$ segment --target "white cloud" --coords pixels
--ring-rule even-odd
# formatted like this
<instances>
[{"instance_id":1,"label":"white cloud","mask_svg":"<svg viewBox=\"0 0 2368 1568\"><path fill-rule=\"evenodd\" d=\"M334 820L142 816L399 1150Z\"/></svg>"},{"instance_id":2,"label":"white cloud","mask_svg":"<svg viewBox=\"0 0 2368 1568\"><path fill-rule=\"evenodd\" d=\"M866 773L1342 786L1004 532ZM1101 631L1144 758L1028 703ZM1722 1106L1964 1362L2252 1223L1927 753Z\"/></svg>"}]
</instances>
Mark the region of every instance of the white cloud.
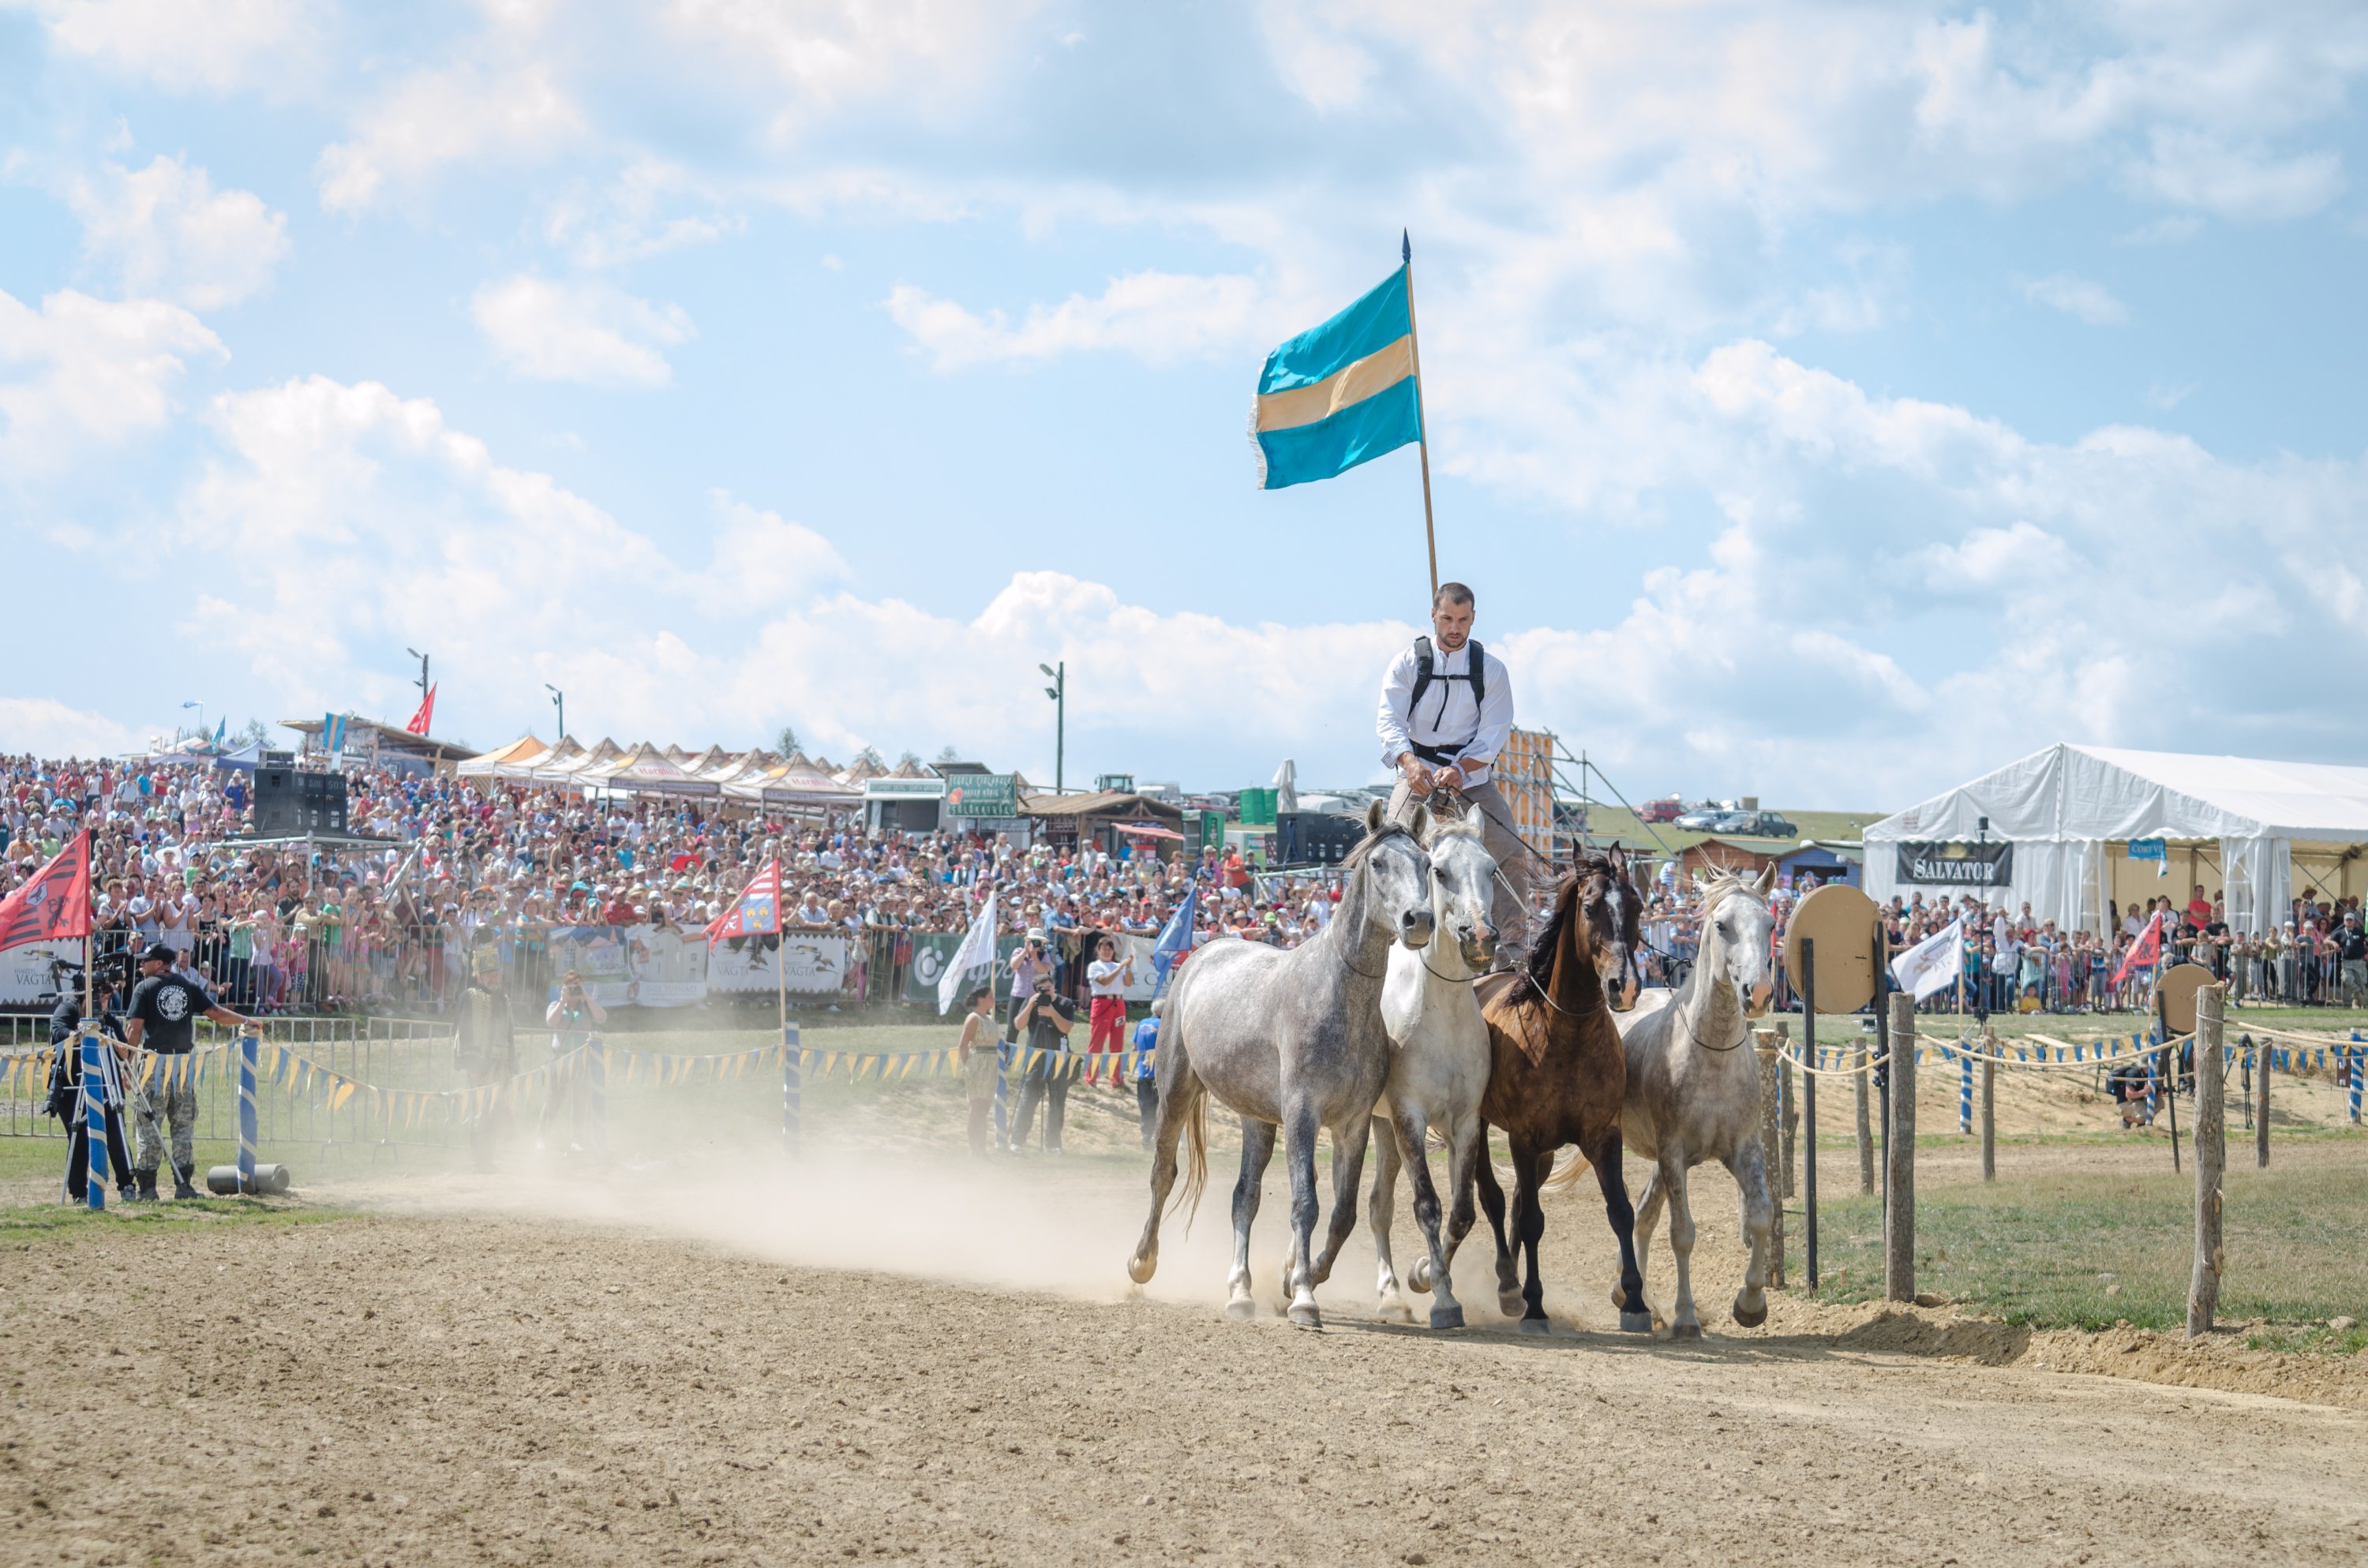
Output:
<instances>
[{"instance_id":1,"label":"white cloud","mask_svg":"<svg viewBox=\"0 0 2368 1568\"><path fill-rule=\"evenodd\" d=\"M1156 365L1262 344L1263 291L1253 279L1236 276L1195 277L1145 270L1113 279L1099 296L1073 295L1056 306L1032 306L1016 325L998 310L981 314L910 285L898 284L884 302L893 320L943 371L994 361L1037 361L1080 350L1119 350Z\"/></svg>"},{"instance_id":2,"label":"white cloud","mask_svg":"<svg viewBox=\"0 0 2368 1568\"><path fill-rule=\"evenodd\" d=\"M202 310L235 303L268 287L275 266L289 251L284 215L272 210L256 196L245 190L214 190L205 169L188 166L179 156L159 156L136 172L112 163L70 183L67 199L85 227L85 256L111 272L124 295L163 297Z\"/></svg>"},{"instance_id":3,"label":"white cloud","mask_svg":"<svg viewBox=\"0 0 2368 1568\"><path fill-rule=\"evenodd\" d=\"M2199 209L2230 220L2263 222L2298 218L2324 208L2340 195L2345 184L2340 154L2330 149L2283 157L2253 145L2231 145L2214 136L2175 127L2157 127L2150 133L2151 155L2134 171L2133 181L2148 193L2180 207Z\"/></svg>"},{"instance_id":4,"label":"white cloud","mask_svg":"<svg viewBox=\"0 0 2368 1568\"><path fill-rule=\"evenodd\" d=\"M663 351L695 335L690 317L677 305L655 305L605 284L556 282L521 274L481 286L472 300L472 316L502 362L515 373L530 379L614 385L664 386L671 382L671 369Z\"/></svg>"},{"instance_id":5,"label":"white cloud","mask_svg":"<svg viewBox=\"0 0 2368 1568\"><path fill-rule=\"evenodd\" d=\"M507 163L535 163L584 134L587 127L578 108L544 65L538 63L495 73L469 65L418 72L401 82L387 97L359 117L355 138L325 147L314 166L324 207L355 213L372 207L393 187L424 179L450 164L481 156Z\"/></svg>"},{"instance_id":6,"label":"white cloud","mask_svg":"<svg viewBox=\"0 0 2368 1568\"><path fill-rule=\"evenodd\" d=\"M45 297L39 312L0 291L0 470L28 474L65 469L92 449L119 444L163 426L172 414L174 388L191 356L228 358L222 342L187 310L161 301L105 301L69 289Z\"/></svg>"},{"instance_id":7,"label":"white cloud","mask_svg":"<svg viewBox=\"0 0 2368 1568\"><path fill-rule=\"evenodd\" d=\"M315 43L314 16L324 7L309 0L29 0L28 7L44 20L53 45L64 53L88 59L117 74L146 79L170 88L202 88L222 92L252 85L271 89L285 85L292 62L307 56Z\"/></svg>"},{"instance_id":8,"label":"white cloud","mask_svg":"<svg viewBox=\"0 0 2368 1568\"><path fill-rule=\"evenodd\" d=\"M75 757L89 759L142 750L142 739L130 728L104 715L76 709L54 699L0 697L0 753L28 754L48 758Z\"/></svg>"},{"instance_id":9,"label":"white cloud","mask_svg":"<svg viewBox=\"0 0 2368 1568\"><path fill-rule=\"evenodd\" d=\"M637 157L602 186L573 185L554 198L543 215L541 228L545 242L566 250L579 267L594 268L620 267L678 249L712 243L745 232L746 220L681 166L655 157Z\"/></svg>"},{"instance_id":10,"label":"white cloud","mask_svg":"<svg viewBox=\"0 0 2368 1568\"><path fill-rule=\"evenodd\" d=\"M2146 403L2157 410L2168 412L2176 408L2189 398L2197 389L2195 383L2157 380L2149 384L2144 395Z\"/></svg>"},{"instance_id":11,"label":"white cloud","mask_svg":"<svg viewBox=\"0 0 2368 1568\"><path fill-rule=\"evenodd\" d=\"M2069 314L2091 325L2121 324L2128 320L2128 309L2105 286L2067 272L2059 272L2037 278L2017 278L2016 285L2027 299Z\"/></svg>"}]
</instances>

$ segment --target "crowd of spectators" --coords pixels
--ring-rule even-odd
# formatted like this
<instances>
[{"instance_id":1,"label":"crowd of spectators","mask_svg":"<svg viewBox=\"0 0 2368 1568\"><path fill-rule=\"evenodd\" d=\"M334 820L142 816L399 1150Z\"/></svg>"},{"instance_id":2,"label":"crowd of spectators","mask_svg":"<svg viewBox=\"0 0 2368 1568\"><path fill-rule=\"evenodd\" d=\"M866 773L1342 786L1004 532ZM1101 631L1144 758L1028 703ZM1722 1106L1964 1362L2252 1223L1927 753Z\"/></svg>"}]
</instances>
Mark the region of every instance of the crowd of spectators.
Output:
<instances>
[{"instance_id":1,"label":"crowd of spectators","mask_svg":"<svg viewBox=\"0 0 2368 1568\"><path fill-rule=\"evenodd\" d=\"M501 781L361 771L347 774L350 828L386 846L335 850L239 843L250 818L246 776L200 764L9 759L0 763L0 895L20 883L84 827L95 831L94 888L100 950L163 941L188 955L185 969L240 1006L261 1012L446 1006L464 981L460 954L492 935L520 983L542 984L541 956L554 928L641 924L692 935L730 906L749 877L770 857L781 858L784 923L793 930L843 932L881 955L872 975L906 955L902 935L963 932L992 889L1006 935L1044 931L1066 971L1087 932L1158 933L1196 881L1198 926L1292 946L1322 927L1334 898L1327 887L1258 877L1235 848L1185 855L1169 841L1061 847L1008 834L868 834L849 814L766 817L702 801L649 796L605 800Z\"/></svg>"},{"instance_id":2,"label":"crowd of spectators","mask_svg":"<svg viewBox=\"0 0 2368 1568\"><path fill-rule=\"evenodd\" d=\"M459 956L491 930L519 985L537 986L551 931L570 926L644 925L694 935L727 908L766 858L781 858L785 925L848 934L871 960L850 966L850 983L884 994L916 933L962 933L991 889L1006 935L1044 934L1064 992L1078 983L1091 933L1157 934L1195 885L1199 929L1292 947L1324 928L1338 895L1328 878L1261 875L1233 848L1184 849L1170 840L1121 841L1119 849L1027 842L1012 834L870 834L851 815L791 817L666 797L588 798L556 789L452 777L349 772L349 823L384 846L337 851L242 843L249 809L247 776L201 764L52 760L0 758L0 895L16 886L85 826L95 832L95 898L101 950L163 942L188 955L184 968L237 1007L259 1012L446 1006L466 979ZM2166 962L2192 958L2228 982L2233 998L2348 1004L2368 997L2368 947L2357 898L2332 902L2306 887L2275 932L2232 933L2222 903L2199 887L2184 907L2162 897L2109 911L2110 938L2034 919L1974 895L1896 897L1885 915L1895 952L1963 920L1966 1010L2097 1011L2146 1006L2156 965L2113 983L2124 955L2158 914ZM1652 884L1645 919L1648 979L1673 984L1691 968L1701 913L1691 882L1665 870ZM1779 944L1806 879L1772 893ZM1962 1000L1953 987L1927 1005L1953 1010Z\"/></svg>"}]
</instances>

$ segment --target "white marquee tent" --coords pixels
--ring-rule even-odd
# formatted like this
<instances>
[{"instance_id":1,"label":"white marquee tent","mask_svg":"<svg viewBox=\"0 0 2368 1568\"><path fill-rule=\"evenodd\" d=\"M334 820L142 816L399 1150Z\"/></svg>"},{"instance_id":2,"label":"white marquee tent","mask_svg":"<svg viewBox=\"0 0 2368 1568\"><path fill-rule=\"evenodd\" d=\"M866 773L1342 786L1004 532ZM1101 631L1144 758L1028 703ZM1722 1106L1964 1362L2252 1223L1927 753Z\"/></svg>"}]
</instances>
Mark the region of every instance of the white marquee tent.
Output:
<instances>
[{"instance_id":1,"label":"white marquee tent","mask_svg":"<svg viewBox=\"0 0 2368 1568\"><path fill-rule=\"evenodd\" d=\"M2164 892L2184 905L2192 883L2225 893L2229 923L2240 932L2281 925L2298 884L2339 896L2368 888L2368 767L2160 753L2058 744L1872 824L1864 830L1866 891L1882 902L1922 887L1928 895L1971 891L2070 928L2101 929L2106 906ZM1988 842L2012 842L2010 875L1998 890L1941 886L1904 879L1902 844L1975 845L1986 816ZM2164 861L2132 861L2130 840L2167 840Z\"/></svg>"}]
</instances>

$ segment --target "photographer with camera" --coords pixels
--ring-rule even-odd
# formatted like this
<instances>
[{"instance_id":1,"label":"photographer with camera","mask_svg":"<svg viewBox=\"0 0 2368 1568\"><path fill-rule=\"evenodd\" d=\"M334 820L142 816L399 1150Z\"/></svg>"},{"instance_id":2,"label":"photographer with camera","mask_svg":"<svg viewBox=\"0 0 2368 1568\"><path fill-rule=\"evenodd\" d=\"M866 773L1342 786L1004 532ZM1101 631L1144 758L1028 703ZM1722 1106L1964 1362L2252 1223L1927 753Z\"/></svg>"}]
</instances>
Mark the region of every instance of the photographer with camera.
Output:
<instances>
[{"instance_id":1,"label":"photographer with camera","mask_svg":"<svg viewBox=\"0 0 2368 1568\"><path fill-rule=\"evenodd\" d=\"M1079 1016L1075 1002L1054 992L1053 978L1048 971L1035 981L1032 994L1012 1019L1012 1032L1028 1051L1021 1098L1008 1132L1008 1152L1017 1153L1025 1147L1040 1099L1045 1106L1044 1152L1060 1155L1065 1118L1065 1099L1074 1061L1066 1040Z\"/></svg>"},{"instance_id":2,"label":"photographer with camera","mask_svg":"<svg viewBox=\"0 0 2368 1568\"><path fill-rule=\"evenodd\" d=\"M607 1022L607 1011L589 994L578 971L570 968L562 976L558 995L546 1009L546 1021L554 1030L549 1044L553 1064L586 1042L594 1029ZM564 1097L570 1114L570 1153L582 1153L581 1132L586 1122L588 1089L585 1073L580 1063L565 1074L555 1071L538 1129L537 1148L544 1146Z\"/></svg>"},{"instance_id":3,"label":"photographer with camera","mask_svg":"<svg viewBox=\"0 0 2368 1568\"><path fill-rule=\"evenodd\" d=\"M52 1052L46 1110L63 1122L70 1136L63 1192L68 1201L81 1203L86 1199L89 1167L88 1127L82 1099L83 1074L80 1039L84 1015L78 997L80 968L62 960L52 963L52 983L59 998L50 1018L49 1039ZM103 1061L105 1082L97 1089L103 1108L107 1157L124 1202L155 1199L153 1170L142 1191L132 1167L122 1122L123 1086L120 1068L132 1051L124 1040L121 1022L108 1006L120 977L120 967L103 963L96 973L99 988L96 1003L101 1034L111 1041L111 1061Z\"/></svg>"}]
</instances>

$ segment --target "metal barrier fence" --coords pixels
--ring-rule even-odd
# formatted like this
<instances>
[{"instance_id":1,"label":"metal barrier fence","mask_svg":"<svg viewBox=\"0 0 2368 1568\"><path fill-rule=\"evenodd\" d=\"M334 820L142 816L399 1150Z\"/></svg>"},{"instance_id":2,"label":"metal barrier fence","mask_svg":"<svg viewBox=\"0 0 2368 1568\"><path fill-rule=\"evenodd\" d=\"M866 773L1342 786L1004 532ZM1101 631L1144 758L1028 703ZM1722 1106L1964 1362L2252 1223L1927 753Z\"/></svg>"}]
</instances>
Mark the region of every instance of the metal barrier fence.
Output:
<instances>
[{"instance_id":1,"label":"metal barrier fence","mask_svg":"<svg viewBox=\"0 0 2368 1568\"><path fill-rule=\"evenodd\" d=\"M453 1026L436 1020L337 1017L273 1018L266 1036L324 1072L391 1089L440 1091L454 1087ZM387 1147L406 1144L444 1144L450 1139L404 1119L383 1103L360 1097L336 1110L310 1096L270 1094L258 1098L258 1141L275 1145ZM199 1052L208 1052L199 1086L198 1140L233 1142L239 1137L235 1032L202 1019L197 1027ZM45 1113L47 1074L44 1070L0 1101L0 1137L65 1139L71 1130ZM46 1057L49 1048L46 1019L0 1016L0 1047L10 1058Z\"/></svg>"}]
</instances>

